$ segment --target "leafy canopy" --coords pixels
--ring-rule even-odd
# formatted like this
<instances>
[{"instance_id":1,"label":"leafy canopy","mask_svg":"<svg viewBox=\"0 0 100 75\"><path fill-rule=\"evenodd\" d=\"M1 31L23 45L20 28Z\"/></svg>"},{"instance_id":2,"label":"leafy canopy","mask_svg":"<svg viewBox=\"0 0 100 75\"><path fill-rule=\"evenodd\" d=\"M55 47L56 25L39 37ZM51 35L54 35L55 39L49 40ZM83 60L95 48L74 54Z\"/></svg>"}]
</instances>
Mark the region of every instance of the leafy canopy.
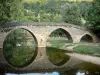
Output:
<instances>
[{"instance_id":1,"label":"leafy canopy","mask_svg":"<svg viewBox=\"0 0 100 75\"><path fill-rule=\"evenodd\" d=\"M67 23L72 23L73 24L80 25L81 23L81 16L80 9L77 4L73 3L72 4L70 3L66 3L66 4L62 6L61 15L62 13L62 20Z\"/></svg>"},{"instance_id":2,"label":"leafy canopy","mask_svg":"<svg viewBox=\"0 0 100 75\"><path fill-rule=\"evenodd\" d=\"M22 0L0 0L0 25L1 25L7 22L16 21L20 21L24 15L24 11L23 13L24 9L23 4L22 5Z\"/></svg>"},{"instance_id":3,"label":"leafy canopy","mask_svg":"<svg viewBox=\"0 0 100 75\"><path fill-rule=\"evenodd\" d=\"M94 1L90 7L87 14L87 18L88 28L92 30L97 33L99 33L100 29L100 0L94 0Z\"/></svg>"}]
</instances>

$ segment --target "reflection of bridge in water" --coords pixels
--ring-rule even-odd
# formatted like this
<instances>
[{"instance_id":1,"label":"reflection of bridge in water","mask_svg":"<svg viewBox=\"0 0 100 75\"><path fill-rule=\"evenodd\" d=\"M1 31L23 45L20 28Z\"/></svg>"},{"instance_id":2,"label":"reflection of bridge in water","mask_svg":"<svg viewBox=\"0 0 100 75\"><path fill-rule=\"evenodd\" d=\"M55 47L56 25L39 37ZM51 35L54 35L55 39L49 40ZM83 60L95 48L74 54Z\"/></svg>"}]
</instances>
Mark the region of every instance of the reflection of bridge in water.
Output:
<instances>
[{"instance_id":1,"label":"reflection of bridge in water","mask_svg":"<svg viewBox=\"0 0 100 75\"><path fill-rule=\"evenodd\" d=\"M73 44L74 43L78 43L82 40L84 40L90 42L94 42L94 43L98 41L98 40L94 34L89 32L89 31L84 28L78 27L70 24L62 23L43 23L39 22L41 23L12 23L8 24L1 30L0 35L0 69L5 71L12 72L12 71L15 72L29 72L42 71L40 72L45 71L49 71L58 70L64 68L62 69L66 68L69 69L74 66L82 62L80 59L82 58L83 61L83 58L85 58L85 56L82 56L81 58L77 57L82 55L80 55L76 56L78 55L69 54L69 56L71 56L70 60L68 62L61 66L56 66L51 63L48 59L48 56L46 54L46 42L50 34L54 31L58 29L60 29L64 30L68 38L68 40L71 40ZM15 30L17 29L24 29L32 33L36 38L38 45L38 51L37 55L35 59L32 63L27 66L22 68L18 68L11 65L5 60L3 53L3 43L6 37L9 33L14 31ZM90 62L97 64L100 64L97 62L100 62L100 58L98 58L96 56L96 59L98 59L98 60L99 61L95 62L96 60L95 60L90 59ZM87 56L87 60L84 59L84 61L89 61L88 59L90 58L94 58L95 59L95 58L95 57L90 57ZM87 40L84 39L87 38L91 38Z\"/></svg>"}]
</instances>

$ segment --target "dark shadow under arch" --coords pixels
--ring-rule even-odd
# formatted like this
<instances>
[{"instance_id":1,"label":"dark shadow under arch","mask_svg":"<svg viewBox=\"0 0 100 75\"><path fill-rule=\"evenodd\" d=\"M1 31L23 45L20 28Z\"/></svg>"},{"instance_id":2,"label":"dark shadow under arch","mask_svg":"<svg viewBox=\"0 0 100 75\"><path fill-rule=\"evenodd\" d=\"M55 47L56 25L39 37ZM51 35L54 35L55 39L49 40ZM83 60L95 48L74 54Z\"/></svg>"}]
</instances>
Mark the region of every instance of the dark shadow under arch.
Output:
<instances>
[{"instance_id":1,"label":"dark shadow under arch","mask_svg":"<svg viewBox=\"0 0 100 75\"><path fill-rule=\"evenodd\" d=\"M93 39L92 36L91 36L87 34L85 34L80 40L80 42L84 42L93 43Z\"/></svg>"}]
</instances>

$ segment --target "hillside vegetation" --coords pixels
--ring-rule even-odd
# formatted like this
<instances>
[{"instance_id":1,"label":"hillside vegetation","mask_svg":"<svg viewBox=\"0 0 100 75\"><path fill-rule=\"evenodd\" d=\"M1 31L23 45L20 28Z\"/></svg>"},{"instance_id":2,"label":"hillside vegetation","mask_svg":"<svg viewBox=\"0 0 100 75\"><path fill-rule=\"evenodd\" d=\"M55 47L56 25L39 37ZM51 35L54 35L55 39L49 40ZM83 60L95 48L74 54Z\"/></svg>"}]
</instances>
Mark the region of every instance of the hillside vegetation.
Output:
<instances>
[{"instance_id":1,"label":"hillside vegetation","mask_svg":"<svg viewBox=\"0 0 100 75\"><path fill-rule=\"evenodd\" d=\"M0 1L0 8L1 6L0 11L1 11L0 16L0 26L2 26L5 24L3 23L10 22L21 22L19 21L24 22L63 22L73 24L80 26L83 26L89 29L99 36L100 36L100 13L99 15L100 11L99 9L100 7L100 0L93 0L95 1L91 0L14 0L11 2L12 1L7 1L3 0L5 1Z\"/></svg>"},{"instance_id":2,"label":"hillside vegetation","mask_svg":"<svg viewBox=\"0 0 100 75\"><path fill-rule=\"evenodd\" d=\"M33 2L34 3L39 2L44 3L42 2L47 2L47 0L23 0L23 2L32 3Z\"/></svg>"},{"instance_id":3,"label":"hillside vegetation","mask_svg":"<svg viewBox=\"0 0 100 75\"><path fill-rule=\"evenodd\" d=\"M28 2L29 3L34 2L32 3L41 2L47 2L47 0L23 0L23 2ZM80 2L84 1L91 2L94 0L60 0L63 1L71 1L76 2L76 1Z\"/></svg>"}]
</instances>

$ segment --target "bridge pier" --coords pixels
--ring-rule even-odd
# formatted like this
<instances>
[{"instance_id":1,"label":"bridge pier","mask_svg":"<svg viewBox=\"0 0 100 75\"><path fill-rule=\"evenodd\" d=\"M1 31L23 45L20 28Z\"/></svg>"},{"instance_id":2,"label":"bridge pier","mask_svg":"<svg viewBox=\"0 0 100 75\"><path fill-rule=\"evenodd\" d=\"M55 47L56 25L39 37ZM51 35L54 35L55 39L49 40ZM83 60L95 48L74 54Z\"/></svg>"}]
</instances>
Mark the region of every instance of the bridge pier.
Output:
<instances>
[{"instance_id":1,"label":"bridge pier","mask_svg":"<svg viewBox=\"0 0 100 75\"><path fill-rule=\"evenodd\" d=\"M73 43L79 43L80 42L80 38L81 36L80 35L77 35L72 37L73 39Z\"/></svg>"}]
</instances>

